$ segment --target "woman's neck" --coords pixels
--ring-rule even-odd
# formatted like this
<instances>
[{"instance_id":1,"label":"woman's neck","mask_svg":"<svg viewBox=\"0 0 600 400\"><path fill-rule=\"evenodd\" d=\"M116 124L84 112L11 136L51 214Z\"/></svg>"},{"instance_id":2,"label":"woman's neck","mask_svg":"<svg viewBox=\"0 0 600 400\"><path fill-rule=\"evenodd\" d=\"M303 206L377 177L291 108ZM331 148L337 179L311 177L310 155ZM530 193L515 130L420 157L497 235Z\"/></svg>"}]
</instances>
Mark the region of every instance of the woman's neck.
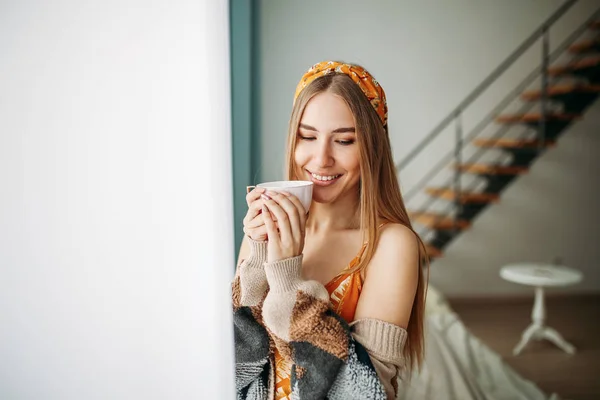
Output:
<instances>
[{"instance_id":1,"label":"woman's neck","mask_svg":"<svg viewBox=\"0 0 600 400\"><path fill-rule=\"evenodd\" d=\"M358 196L347 196L328 204L313 202L311 206L309 216L306 225L306 232L312 235L325 233L333 231L352 229L357 229L360 227L359 210L359 200Z\"/></svg>"}]
</instances>

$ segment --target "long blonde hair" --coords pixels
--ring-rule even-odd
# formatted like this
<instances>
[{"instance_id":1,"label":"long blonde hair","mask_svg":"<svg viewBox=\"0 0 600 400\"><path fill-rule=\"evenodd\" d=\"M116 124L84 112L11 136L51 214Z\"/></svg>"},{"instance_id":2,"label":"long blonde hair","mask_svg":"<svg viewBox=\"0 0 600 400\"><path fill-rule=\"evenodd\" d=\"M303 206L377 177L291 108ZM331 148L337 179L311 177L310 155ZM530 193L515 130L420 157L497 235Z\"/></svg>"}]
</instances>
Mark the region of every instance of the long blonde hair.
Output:
<instances>
[{"instance_id":1,"label":"long blonde hair","mask_svg":"<svg viewBox=\"0 0 600 400\"><path fill-rule=\"evenodd\" d=\"M287 179L298 179L294 157L299 125L306 105L316 95L326 91L344 99L354 116L360 157L360 172L361 170L359 209L360 228L363 233L364 240L368 245L360 261L350 272L364 271L374 255L379 239L378 223L380 219L408 227L417 237L419 244L419 271L418 284L407 329L408 335L407 344L404 349L404 355L409 373L414 366L421 367L424 350L424 340L425 282L422 271L426 268L427 260L425 246L417 233L413 229L404 204L394 165L388 131L362 91L347 75L339 73L332 73L316 79L303 90L295 101L290 119L287 149Z\"/></svg>"}]
</instances>

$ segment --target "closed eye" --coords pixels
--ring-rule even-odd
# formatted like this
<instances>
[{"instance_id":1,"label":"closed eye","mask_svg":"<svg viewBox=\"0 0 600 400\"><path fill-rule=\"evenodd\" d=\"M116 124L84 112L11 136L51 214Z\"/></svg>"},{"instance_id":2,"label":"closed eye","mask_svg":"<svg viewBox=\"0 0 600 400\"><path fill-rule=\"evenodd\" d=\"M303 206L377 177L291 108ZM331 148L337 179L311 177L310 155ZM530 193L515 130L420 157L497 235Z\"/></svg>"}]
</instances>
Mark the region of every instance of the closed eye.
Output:
<instances>
[{"instance_id":1,"label":"closed eye","mask_svg":"<svg viewBox=\"0 0 600 400\"><path fill-rule=\"evenodd\" d=\"M337 143L344 146L348 146L353 144L355 143L355 139L350 139L346 140L336 140ZM312 136L307 136L300 134L299 133L297 137L301 140L306 141L312 141L316 140L316 137Z\"/></svg>"}]
</instances>

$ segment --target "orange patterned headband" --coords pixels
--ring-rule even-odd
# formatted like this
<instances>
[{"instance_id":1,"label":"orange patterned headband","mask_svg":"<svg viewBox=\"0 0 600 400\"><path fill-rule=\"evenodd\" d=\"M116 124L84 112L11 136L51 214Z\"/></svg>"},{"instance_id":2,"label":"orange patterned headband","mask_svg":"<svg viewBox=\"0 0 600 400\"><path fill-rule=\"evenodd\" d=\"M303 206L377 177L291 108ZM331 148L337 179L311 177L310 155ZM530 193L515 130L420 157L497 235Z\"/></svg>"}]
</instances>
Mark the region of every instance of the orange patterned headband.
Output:
<instances>
[{"instance_id":1,"label":"orange patterned headband","mask_svg":"<svg viewBox=\"0 0 600 400\"><path fill-rule=\"evenodd\" d=\"M314 80L319 77L332 73L343 73L350 77L359 87L365 95L379 116L384 126L387 124L388 109L384 90L368 71L358 66L331 61L324 61L312 66L304 75L297 86L294 98L294 102L303 89L307 86Z\"/></svg>"}]
</instances>

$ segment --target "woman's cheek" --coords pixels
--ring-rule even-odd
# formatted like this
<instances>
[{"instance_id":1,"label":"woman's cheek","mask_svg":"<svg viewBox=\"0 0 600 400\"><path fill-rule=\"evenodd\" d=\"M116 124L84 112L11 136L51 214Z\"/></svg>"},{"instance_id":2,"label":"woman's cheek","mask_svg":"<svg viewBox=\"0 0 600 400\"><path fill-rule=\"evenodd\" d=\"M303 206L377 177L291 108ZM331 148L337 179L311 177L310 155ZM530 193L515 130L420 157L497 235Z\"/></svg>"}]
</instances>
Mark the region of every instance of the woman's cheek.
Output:
<instances>
[{"instance_id":1,"label":"woman's cheek","mask_svg":"<svg viewBox=\"0 0 600 400\"><path fill-rule=\"evenodd\" d=\"M296 145L296 147L294 157L295 162L298 166L302 166L306 162L307 156L307 149L305 144L301 142Z\"/></svg>"}]
</instances>

